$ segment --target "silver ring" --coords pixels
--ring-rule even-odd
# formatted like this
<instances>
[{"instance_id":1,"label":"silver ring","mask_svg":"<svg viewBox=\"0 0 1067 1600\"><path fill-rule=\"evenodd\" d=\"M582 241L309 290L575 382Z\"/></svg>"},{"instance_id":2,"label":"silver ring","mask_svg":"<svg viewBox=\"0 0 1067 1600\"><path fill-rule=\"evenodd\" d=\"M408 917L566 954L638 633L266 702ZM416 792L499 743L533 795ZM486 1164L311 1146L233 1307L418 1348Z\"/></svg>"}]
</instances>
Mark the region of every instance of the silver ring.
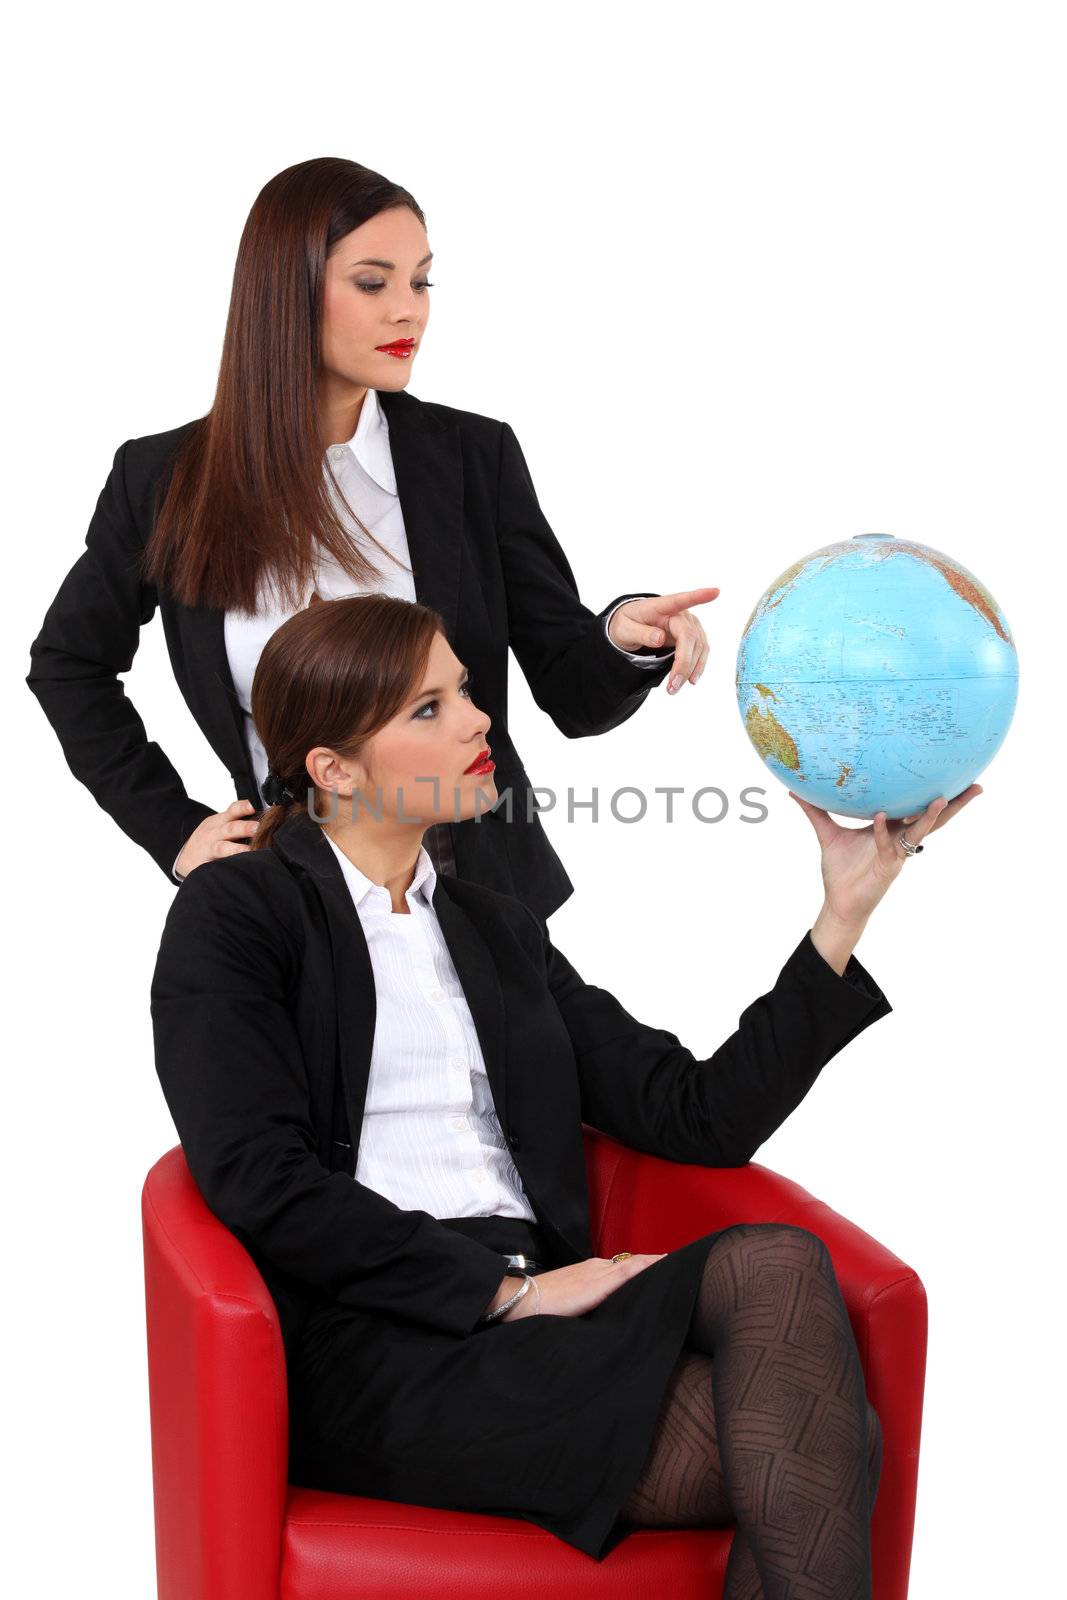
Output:
<instances>
[{"instance_id":1,"label":"silver ring","mask_svg":"<svg viewBox=\"0 0 1067 1600\"><path fill-rule=\"evenodd\" d=\"M901 845L908 856L912 856L922 852L924 848L923 844L916 845L907 840L906 836L903 832L898 836L898 841Z\"/></svg>"}]
</instances>

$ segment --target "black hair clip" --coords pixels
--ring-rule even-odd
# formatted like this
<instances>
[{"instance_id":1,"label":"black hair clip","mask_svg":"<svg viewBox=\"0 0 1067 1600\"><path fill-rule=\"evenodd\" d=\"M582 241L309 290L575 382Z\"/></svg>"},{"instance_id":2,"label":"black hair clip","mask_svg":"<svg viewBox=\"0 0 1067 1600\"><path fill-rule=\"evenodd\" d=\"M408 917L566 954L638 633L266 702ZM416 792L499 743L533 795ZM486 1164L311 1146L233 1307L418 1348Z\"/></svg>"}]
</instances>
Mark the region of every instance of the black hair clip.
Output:
<instances>
[{"instance_id":1,"label":"black hair clip","mask_svg":"<svg viewBox=\"0 0 1067 1600\"><path fill-rule=\"evenodd\" d=\"M268 805L273 806L284 805L295 801L296 796L290 783L284 783L273 766L269 766L262 788L262 794Z\"/></svg>"}]
</instances>

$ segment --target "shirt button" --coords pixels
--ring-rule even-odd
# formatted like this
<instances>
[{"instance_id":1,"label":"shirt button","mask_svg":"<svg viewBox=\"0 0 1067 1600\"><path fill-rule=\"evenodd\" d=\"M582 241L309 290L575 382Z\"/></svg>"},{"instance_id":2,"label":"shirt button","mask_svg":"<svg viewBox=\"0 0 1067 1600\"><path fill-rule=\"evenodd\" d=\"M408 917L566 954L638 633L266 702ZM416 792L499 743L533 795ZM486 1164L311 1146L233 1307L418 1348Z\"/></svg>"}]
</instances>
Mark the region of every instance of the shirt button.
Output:
<instances>
[{"instance_id":1,"label":"shirt button","mask_svg":"<svg viewBox=\"0 0 1067 1600\"><path fill-rule=\"evenodd\" d=\"M467 1124L466 1118L458 1116L451 1118L451 1126L455 1129L462 1129L466 1128Z\"/></svg>"},{"instance_id":2,"label":"shirt button","mask_svg":"<svg viewBox=\"0 0 1067 1600\"><path fill-rule=\"evenodd\" d=\"M436 1001L444 998L443 991L439 988L429 990L429 998Z\"/></svg>"},{"instance_id":3,"label":"shirt button","mask_svg":"<svg viewBox=\"0 0 1067 1600\"><path fill-rule=\"evenodd\" d=\"M343 445L335 445L330 448L329 453L334 460L340 460L346 452L347 446Z\"/></svg>"},{"instance_id":4,"label":"shirt button","mask_svg":"<svg viewBox=\"0 0 1067 1600\"><path fill-rule=\"evenodd\" d=\"M451 1058L449 1064L454 1068L461 1069L464 1064L460 1058Z\"/></svg>"}]
</instances>

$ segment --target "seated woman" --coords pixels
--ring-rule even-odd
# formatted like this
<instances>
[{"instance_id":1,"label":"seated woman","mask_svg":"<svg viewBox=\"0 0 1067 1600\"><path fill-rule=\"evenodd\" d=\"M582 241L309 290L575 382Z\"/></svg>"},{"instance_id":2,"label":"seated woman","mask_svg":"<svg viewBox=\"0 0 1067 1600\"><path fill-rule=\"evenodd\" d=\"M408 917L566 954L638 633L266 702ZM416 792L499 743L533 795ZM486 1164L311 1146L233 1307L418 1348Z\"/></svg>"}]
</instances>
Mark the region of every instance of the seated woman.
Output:
<instances>
[{"instance_id":1,"label":"seated woman","mask_svg":"<svg viewBox=\"0 0 1067 1600\"><path fill-rule=\"evenodd\" d=\"M210 1208L249 1250L278 1306L287 1358L292 1482L309 1487L525 1518L599 1560L634 1526L736 1525L726 1595L870 1594L869 1520L880 1467L880 1433L827 1247L797 1226L738 1222L662 1255L592 1256L581 1123L664 1159L715 1167L743 1165L803 1098L826 1062L892 1007L851 948L903 864L899 823L847 830L805 804L821 843L825 902L776 977L709 1059L697 1059L671 1032L637 1022L610 992L582 980L523 901L461 878L436 876L421 837L440 820L507 829L508 794L498 796L486 752L489 724L433 609L378 594L345 598L295 614L267 641L254 678L252 715L270 760L266 811L253 848L201 864L180 887L167 918L151 989L157 1070L193 1176ZM909 829L913 846L971 794L933 804Z\"/></svg>"}]
</instances>

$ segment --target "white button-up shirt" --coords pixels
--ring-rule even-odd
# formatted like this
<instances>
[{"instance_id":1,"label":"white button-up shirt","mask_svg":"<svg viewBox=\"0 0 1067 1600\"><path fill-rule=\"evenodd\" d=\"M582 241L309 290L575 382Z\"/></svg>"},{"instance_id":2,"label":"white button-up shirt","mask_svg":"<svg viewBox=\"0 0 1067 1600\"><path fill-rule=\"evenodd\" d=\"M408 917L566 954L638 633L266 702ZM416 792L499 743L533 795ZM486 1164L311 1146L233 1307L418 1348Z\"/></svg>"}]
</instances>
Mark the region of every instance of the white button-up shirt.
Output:
<instances>
[{"instance_id":1,"label":"white button-up shirt","mask_svg":"<svg viewBox=\"0 0 1067 1600\"><path fill-rule=\"evenodd\" d=\"M366 592L385 593L413 602L417 599L389 440L388 425L374 389L367 389L354 435L347 443L330 445L327 453L344 500L339 500L331 485L331 495L342 519L381 577L368 589L321 551L300 606L293 608L281 602L271 581L262 581L255 615L228 610L224 619L224 638L230 672L244 716L245 738L260 794L269 763L251 715L251 687L260 655L268 638L296 611L307 608L315 591L325 600ZM612 646L640 666L655 667L673 652L669 650L643 657L618 647L608 636ZM352 511L389 555L368 543L351 517ZM627 596L602 620L606 632L616 609L634 596Z\"/></svg>"},{"instance_id":2,"label":"white button-up shirt","mask_svg":"<svg viewBox=\"0 0 1067 1600\"><path fill-rule=\"evenodd\" d=\"M367 942L375 982L376 1018L364 1114L354 1178L404 1209L423 1210L438 1218L478 1215L507 1215L537 1221L500 1127L475 1024L432 903L436 874L425 847L419 851L413 881L406 894L409 913L394 913L389 890L366 877L324 831L340 864Z\"/></svg>"}]
</instances>

